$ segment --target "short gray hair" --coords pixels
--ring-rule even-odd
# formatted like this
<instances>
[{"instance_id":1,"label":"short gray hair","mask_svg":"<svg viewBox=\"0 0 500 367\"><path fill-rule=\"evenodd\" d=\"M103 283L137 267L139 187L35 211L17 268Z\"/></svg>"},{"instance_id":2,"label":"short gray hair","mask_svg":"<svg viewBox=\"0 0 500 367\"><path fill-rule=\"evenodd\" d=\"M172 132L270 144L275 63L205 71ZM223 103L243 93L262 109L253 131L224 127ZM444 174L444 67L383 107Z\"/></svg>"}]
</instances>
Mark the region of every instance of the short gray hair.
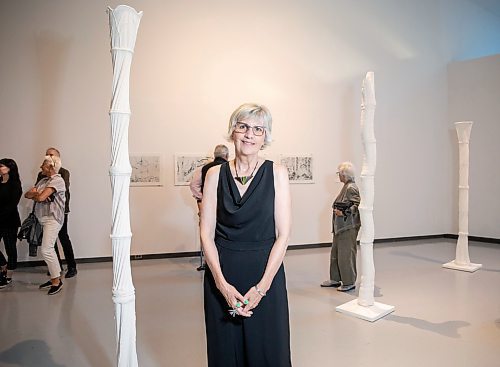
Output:
<instances>
[{"instance_id":1,"label":"short gray hair","mask_svg":"<svg viewBox=\"0 0 500 367\"><path fill-rule=\"evenodd\" d=\"M214 150L214 158L222 158L227 159L229 155L229 151L227 146L222 144L218 145L217 145Z\"/></svg>"},{"instance_id":2,"label":"short gray hair","mask_svg":"<svg viewBox=\"0 0 500 367\"><path fill-rule=\"evenodd\" d=\"M60 158L60 154L59 150L54 147L50 147L46 149L46 153L47 152L51 150L55 151L57 153L57 157L58 155Z\"/></svg>"},{"instance_id":3,"label":"short gray hair","mask_svg":"<svg viewBox=\"0 0 500 367\"><path fill-rule=\"evenodd\" d=\"M347 179L351 181L355 181L355 170L354 165L350 162L348 161L340 163L337 169L338 169L339 175L343 176Z\"/></svg>"},{"instance_id":4,"label":"short gray hair","mask_svg":"<svg viewBox=\"0 0 500 367\"><path fill-rule=\"evenodd\" d=\"M45 155L43 163L48 163L54 170L57 174L58 173L62 165L62 162L60 157L56 156Z\"/></svg>"},{"instance_id":5,"label":"short gray hair","mask_svg":"<svg viewBox=\"0 0 500 367\"><path fill-rule=\"evenodd\" d=\"M228 140L232 142L232 135L234 131L236 123L244 120L251 119L259 121L263 125L265 129L265 134L264 147L268 146L272 141L272 117L270 112L268 108L263 105L252 103L247 103L238 107L232 114L229 121L228 132Z\"/></svg>"}]
</instances>

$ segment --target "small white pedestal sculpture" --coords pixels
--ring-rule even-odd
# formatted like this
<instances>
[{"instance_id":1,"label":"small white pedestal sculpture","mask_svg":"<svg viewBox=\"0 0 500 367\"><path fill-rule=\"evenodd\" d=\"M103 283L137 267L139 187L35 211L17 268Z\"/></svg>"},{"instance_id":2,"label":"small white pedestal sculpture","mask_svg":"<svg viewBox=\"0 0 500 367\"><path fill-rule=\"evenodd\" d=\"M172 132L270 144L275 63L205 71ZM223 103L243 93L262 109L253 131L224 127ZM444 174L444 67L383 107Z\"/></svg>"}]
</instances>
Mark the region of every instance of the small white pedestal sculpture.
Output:
<instances>
[{"instance_id":1,"label":"small white pedestal sculpture","mask_svg":"<svg viewBox=\"0 0 500 367\"><path fill-rule=\"evenodd\" d=\"M361 183L360 187L361 197L361 202L359 206L361 221L360 238L361 256L361 283L359 291L359 298L344 304L337 307L336 311L360 318L372 322L377 320L394 311L395 307L388 305L379 303L374 301L374 284L375 272L373 254L374 228L373 212L374 192L374 178L376 167L376 141L374 131L374 115L376 103L375 99L374 82L374 72L368 72L363 82L362 89L361 120L361 127L364 152L361 176Z\"/></svg>"},{"instance_id":2,"label":"small white pedestal sculpture","mask_svg":"<svg viewBox=\"0 0 500 367\"><path fill-rule=\"evenodd\" d=\"M469 188L468 184L469 172L469 143L471 130L473 121L466 121L462 122L456 122L455 125L458 137L459 149L459 228L458 239L456 249L456 259L443 265L443 267L463 271L473 272L479 269L483 265L470 262L468 247L468 220Z\"/></svg>"},{"instance_id":3,"label":"small white pedestal sculpture","mask_svg":"<svg viewBox=\"0 0 500 367\"><path fill-rule=\"evenodd\" d=\"M138 13L131 7L120 5L114 10L108 7L111 41L111 47L113 70L112 98L110 112L112 142L111 151L112 155L110 173L112 192L112 230L111 234L113 262L113 279L112 298L115 305L116 334L117 342L117 367L134 367L138 366L136 347L135 291L132 280L130 261L130 248L132 234L130 228L129 203L129 190L131 171L128 149L128 129L130 117L129 94L129 83L130 69L137 32L143 12Z\"/></svg>"}]
</instances>

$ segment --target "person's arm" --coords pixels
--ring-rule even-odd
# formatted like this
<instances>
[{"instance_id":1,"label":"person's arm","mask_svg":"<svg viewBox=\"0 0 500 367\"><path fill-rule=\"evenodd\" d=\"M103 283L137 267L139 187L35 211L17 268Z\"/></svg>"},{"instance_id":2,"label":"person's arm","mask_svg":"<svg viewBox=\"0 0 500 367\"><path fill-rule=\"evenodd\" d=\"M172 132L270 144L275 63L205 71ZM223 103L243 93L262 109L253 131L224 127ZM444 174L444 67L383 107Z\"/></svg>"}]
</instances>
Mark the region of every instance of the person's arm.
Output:
<instances>
[{"instance_id":1,"label":"person's arm","mask_svg":"<svg viewBox=\"0 0 500 367\"><path fill-rule=\"evenodd\" d=\"M31 199L37 202L43 202L47 200L54 192L61 191L65 191L65 186L64 182L61 177L51 178L48 186L41 191L40 192L35 186L31 189L25 194L25 198Z\"/></svg>"},{"instance_id":2,"label":"person's arm","mask_svg":"<svg viewBox=\"0 0 500 367\"><path fill-rule=\"evenodd\" d=\"M358 209L358 207L360 203L360 196L359 191L356 185L352 184L347 188L346 195L346 200L352 204L350 208L351 213L356 213Z\"/></svg>"},{"instance_id":3,"label":"person's arm","mask_svg":"<svg viewBox=\"0 0 500 367\"><path fill-rule=\"evenodd\" d=\"M286 167L274 164L274 171L275 201L275 215L276 239L269 256L264 274L260 281L256 284L257 288L254 285L244 296L250 302L244 308L249 311L256 307L270 287L277 272L282 264L286 252L291 226L291 198L289 185L288 172Z\"/></svg>"},{"instance_id":4,"label":"person's arm","mask_svg":"<svg viewBox=\"0 0 500 367\"><path fill-rule=\"evenodd\" d=\"M25 195L25 198L31 199L37 202L44 202L51 195L57 191L52 187L47 187L43 190L40 192L34 187L28 191Z\"/></svg>"},{"instance_id":5,"label":"person's arm","mask_svg":"<svg viewBox=\"0 0 500 367\"><path fill-rule=\"evenodd\" d=\"M233 309L238 301L243 304L244 298L236 289L236 288L227 282L222 272L219 260L218 252L214 241L215 237L216 216L217 204L217 192L218 180L220 169L220 165L209 169L205 179L201 216L201 222L200 226L201 240L207 265L208 265L213 276L218 289L224 297L229 307ZM251 316L251 312L245 311L241 308L238 308L238 313L243 316Z\"/></svg>"},{"instance_id":6,"label":"person's arm","mask_svg":"<svg viewBox=\"0 0 500 367\"><path fill-rule=\"evenodd\" d=\"M195 170L193 174L192 178L190 182L190 189L194 198L199 202L202 200L201 186L202 184L202 174L201 167Z\"/></svg>"}]
</instances>

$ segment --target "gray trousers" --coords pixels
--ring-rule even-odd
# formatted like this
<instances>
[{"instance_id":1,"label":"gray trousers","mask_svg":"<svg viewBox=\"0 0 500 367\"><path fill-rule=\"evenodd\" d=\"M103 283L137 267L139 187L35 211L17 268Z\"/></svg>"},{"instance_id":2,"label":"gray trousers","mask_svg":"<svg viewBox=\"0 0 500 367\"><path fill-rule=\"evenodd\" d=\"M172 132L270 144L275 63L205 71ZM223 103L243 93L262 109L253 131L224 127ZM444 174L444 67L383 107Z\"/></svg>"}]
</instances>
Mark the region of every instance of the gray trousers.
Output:
<instances>
[{"instance_id":1,"label":"gray trousers","mask_svg":"<svg viewBox=\"0 0 500 367\"><path fill-rule=\"evenodd\" d=\"M355 284L357 275L356 265L357 247L357 241L356 241L359 229L353 228L334 235L331 251L330 272L330 279L336 281L342 281L343 285L351 285Z\"/></svg>"}]
</instances>

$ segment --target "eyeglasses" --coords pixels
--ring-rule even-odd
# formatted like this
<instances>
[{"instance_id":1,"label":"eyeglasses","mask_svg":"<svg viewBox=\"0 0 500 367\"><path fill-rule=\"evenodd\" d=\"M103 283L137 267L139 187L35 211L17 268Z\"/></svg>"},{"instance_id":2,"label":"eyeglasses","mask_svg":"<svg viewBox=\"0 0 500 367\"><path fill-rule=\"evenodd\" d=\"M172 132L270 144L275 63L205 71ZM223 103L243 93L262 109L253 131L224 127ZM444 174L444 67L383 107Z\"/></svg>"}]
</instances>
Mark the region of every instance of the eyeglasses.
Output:
<instances>
[{"instance_id":1,"label":"eyeglasses","mask_svg":"<svg viewBox=\"0 0 500 367\"><path fill-rule=\"evenodd\" d=\"M257 136L262 136L265 132L265 127L263 126L251 126L245 123L241 122L236 122L234 131L238 133L245 133L250 129L252 129L254 135Z\"/></svg>"}]
</instances>

